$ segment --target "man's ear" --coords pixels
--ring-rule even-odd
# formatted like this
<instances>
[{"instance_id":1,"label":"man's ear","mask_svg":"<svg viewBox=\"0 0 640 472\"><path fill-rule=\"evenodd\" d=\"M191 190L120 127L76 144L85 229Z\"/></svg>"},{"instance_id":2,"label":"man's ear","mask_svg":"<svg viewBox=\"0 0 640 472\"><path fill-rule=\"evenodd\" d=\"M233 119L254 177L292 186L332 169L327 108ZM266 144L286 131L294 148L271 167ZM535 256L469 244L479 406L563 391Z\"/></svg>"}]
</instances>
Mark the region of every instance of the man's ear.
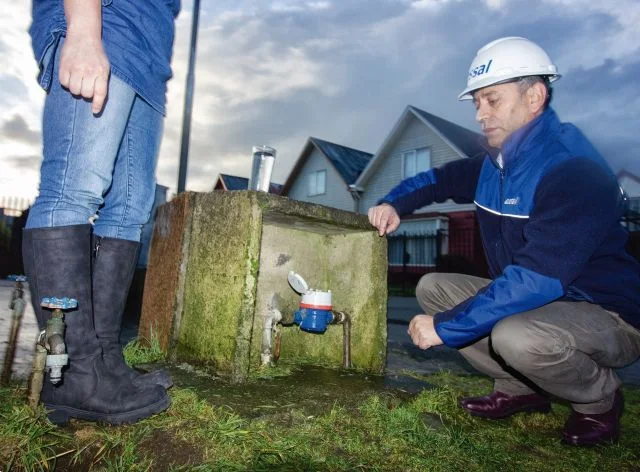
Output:
<instances>
[{"instance_id":1,"label":"man's ear","mask_svg":"<svg viewBox=\"0 0 640 472\"><path fill-rule=\"evenodd\" d=\"M543 83L537 82L532 85L527 91L526 95L527 97L527 104L531 113L536 114L544 109L544 105L547 97L547 90Z\"/></svg>"}]
</instances>

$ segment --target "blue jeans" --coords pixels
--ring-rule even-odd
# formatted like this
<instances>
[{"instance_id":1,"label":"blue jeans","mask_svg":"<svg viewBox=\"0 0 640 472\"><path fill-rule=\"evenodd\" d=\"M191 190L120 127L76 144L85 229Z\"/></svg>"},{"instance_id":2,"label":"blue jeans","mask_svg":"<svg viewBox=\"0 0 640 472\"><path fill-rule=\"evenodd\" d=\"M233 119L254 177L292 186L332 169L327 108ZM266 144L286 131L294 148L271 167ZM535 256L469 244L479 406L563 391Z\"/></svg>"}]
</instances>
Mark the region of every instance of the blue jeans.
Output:
<instances>
[{"instance_id":1,"label":"blue jeans","mask_svg":"<svg viewBox=\"0 0 640 472\"><path fill-rule=\"evenodd\" d=\"M52 84L45 101L43 120L43 160L41 168L39 194L29 213L26 228L56 227L89 223L94 219L94 233L99 236L139 241L142 227L149 219L155 195L155 171L163 125L163 116L142 99L125 83L111 74L107 100L101 115L93 115L90 102L73 96L61 86L58 80L59 55L64 38L62 38L51 59L55 61Z\"/></svg>"}]
</instances>

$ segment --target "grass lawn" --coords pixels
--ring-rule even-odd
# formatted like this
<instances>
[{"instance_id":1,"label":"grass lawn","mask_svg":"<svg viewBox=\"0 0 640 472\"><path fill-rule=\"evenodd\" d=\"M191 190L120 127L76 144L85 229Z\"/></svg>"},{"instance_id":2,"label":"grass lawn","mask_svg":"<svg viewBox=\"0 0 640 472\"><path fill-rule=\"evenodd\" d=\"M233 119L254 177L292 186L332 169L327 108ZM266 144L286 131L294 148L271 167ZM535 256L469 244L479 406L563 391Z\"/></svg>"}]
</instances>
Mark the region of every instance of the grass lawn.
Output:
<instances>
[{"instance_id":1,"label":"grass lawn","mask_svg":"<svg viewBox=\"0 0 640 472\"><path fill-rule=\"evenodd\" d=\"M345 470L430 471L625 471L640 470L640 389L628 388L624 390L626 402L622 440L616 445L587 449L563 446L559 440L559 432L569 411L567 406L555 404L551 414L517 415L501 422L472 418L457 407L457 398L463 395L485 393L491 386L485 378L441 373L421 378L435 386L414 396L400 395L384 389L348 403L328 387L314 415L294 402L277 406L265 400L261 415L249 414L225 405L224 395L213 401L197 389L176 385L169 392L173 403L168 411L133 425L113 427L77 421L61 429L49 424L42 409L34 415L26 405L24 388L17 386L0 390L0 471L10 470L217 471L340 471ZM128 360L145 361L157 359L158 353L141 350L134 345L128 349ZM261 378L251 381L252 391L260 392ZM211 380L209 390L216 392L216 380ZM287 369L277 371L286 376Z\"/></svg>"}]
</instances>

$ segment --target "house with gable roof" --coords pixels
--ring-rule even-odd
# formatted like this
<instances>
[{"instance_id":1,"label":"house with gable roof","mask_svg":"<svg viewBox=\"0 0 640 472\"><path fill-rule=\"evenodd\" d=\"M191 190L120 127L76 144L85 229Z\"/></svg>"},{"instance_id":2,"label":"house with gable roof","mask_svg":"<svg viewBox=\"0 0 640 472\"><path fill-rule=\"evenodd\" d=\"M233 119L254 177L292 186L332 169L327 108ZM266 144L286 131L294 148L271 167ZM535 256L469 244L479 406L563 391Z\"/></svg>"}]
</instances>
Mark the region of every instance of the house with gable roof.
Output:
<instances>
[{"instance_id":1,"label":"house with gable roof","mask_svg":"<svg viewBox=\"0 0 640 472\"><path fill-rule=\"evenodd\" d=\"M352 192L359 194L359 212L363 213L373 206L402 180L434 167L439 167L453 160L469 158L481 153L487 153L480 144L481 135L444 119L413 106L408 106L404 111L382 144L378 151L352 187ZM422 231L436 229L438 216L471 211L475 209L474 204L462 205L450 201L439 204L434 204L416 211L414 215L403 219L402 228L406 231Z\"/></svg>"},{"instance_id":2,"label":"house with gable roof","mask_svg":"<svg viewBox=\"0 0 640 472\"><path fill-rule=\"evenodd\" d=\"M314 138L309 138L282 189L282 195L294 199L316 203L364 214L402 180L423 171L443 165L453 160L469 158L485 151L480 144L481 135L409 104L404 110L375 155ZM471 204L462 205L449 201L444 203L431 205L404 217L395 237L389 238L389 258L390 272L413 270L418 274L435 268L437 254L454 254L474 267L475 273L484 274L486 270L484 255L475 217L475 206Z\"/></svg>"},{"instance_id":3,"label":"house with gable roof","mask_svg":"<svg viewBox=\"0 0 640 472\"><path fill-rule=\"evenodd\" d=\"M640 201L640 177L625 169L623 169L617 173L617 178L620 185L624 190L627 196L631 200L636 200Z\"/></svg>"},{"instance_id":4,"label":"house with gable roof","mask_svg":"<svg viewBox=\"0 0 640 472\"><path fill-rule=\"evenodd\" d=\"M405 109L385 139L377 152L351 188L352 193L358 202L358 212L365 213L402 180L434 167L439 167L453 160L469 158L486 151L480 144L482 136L461 126L413 106L409 105ZM390 238L389 261L391 270L404 266L404 270L413 267L419 272L435 266L437 254L454 254L474 266L477 274L485 274L485 260L476 220L474 204L457 204L450 200L443 203L430 205L402 218L402 223L395 234L406 238ZM442 239L433 238L427 239L418 236L435 235Z\"/></svg>"},{"instance_id":5,"label":"house with gable roof","mask_svg":"<svg viewBox=\"0 0 640 472\"><path fill-rule=\"evenodd\" d=\"M353 199L350 188L373 157L371 153L362 151L309 136L292 170L282 188L282 195L296 200L319 204L348 211L358 212L358 202Z\"/></svg>"}]
</instances>

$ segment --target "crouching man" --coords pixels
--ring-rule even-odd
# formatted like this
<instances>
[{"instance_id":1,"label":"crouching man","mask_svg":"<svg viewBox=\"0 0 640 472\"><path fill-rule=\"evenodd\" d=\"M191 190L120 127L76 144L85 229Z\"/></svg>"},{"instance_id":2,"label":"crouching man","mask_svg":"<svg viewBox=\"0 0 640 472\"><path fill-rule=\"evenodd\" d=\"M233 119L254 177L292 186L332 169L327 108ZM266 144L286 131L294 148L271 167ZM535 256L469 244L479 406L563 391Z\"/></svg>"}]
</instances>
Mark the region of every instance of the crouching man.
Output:
<instances>
[{"instance_id":1,"label":"crouching man","mask_svg":"<svg viewBox=\"0 0 640 472\"><path fill-rule=\"evenodd\" d=\"M571 402L572 410L562 433L564 442L574 445L595 445L619 438L623 399L615 370L640 358L640 266L625 250L628 234L619 222L625 203L613 172L577 127L560 121L550 105L552 82L560 78L555 65L540 47L524 38L508 37L493 41L479 50L471 65L467 85L459 100L472 100L488 146L486 155L458 160L403 181L369 211L369 219L382 235L396 231L401 216L437 201L474 202L492 280L457 274L428 274L421 279L415 293L425 314L415 315L408 329L413 342L422 349L443 344L457 349L478 370L494 378L493 392L483 397L462 398L460 406L474 416L499 419L521 412L549 412L549 395Z\"/></svg>"}]
</instances>

